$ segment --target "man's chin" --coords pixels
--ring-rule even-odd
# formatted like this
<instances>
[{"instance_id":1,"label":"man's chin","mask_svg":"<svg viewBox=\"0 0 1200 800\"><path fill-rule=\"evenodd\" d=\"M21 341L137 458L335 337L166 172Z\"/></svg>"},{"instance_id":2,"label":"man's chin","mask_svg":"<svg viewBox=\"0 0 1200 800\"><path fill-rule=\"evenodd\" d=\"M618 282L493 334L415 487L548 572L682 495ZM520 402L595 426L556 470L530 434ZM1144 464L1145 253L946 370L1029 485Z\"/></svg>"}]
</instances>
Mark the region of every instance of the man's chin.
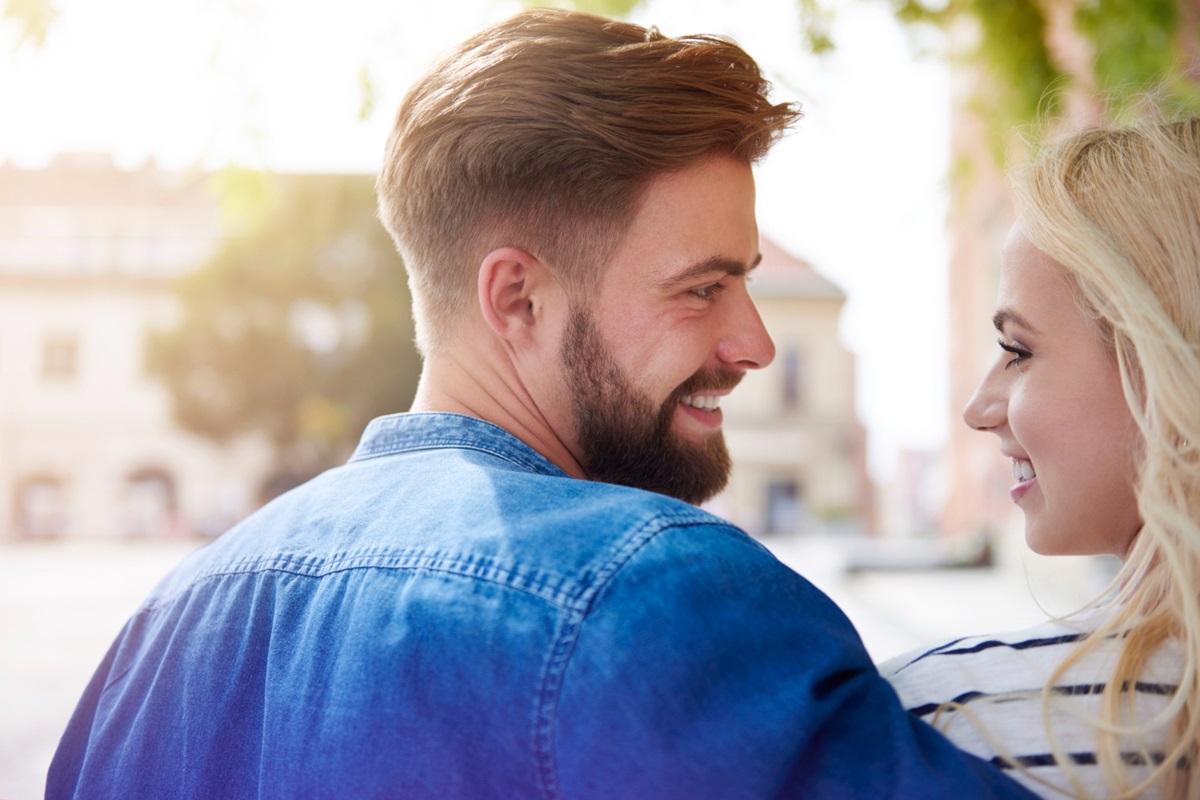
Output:
<instances>
[{"instance_id":1,"label":"man's chin","mask_svg":"<svg viewBox=\"0 0 1200 800\"><path fill-rule=\"evenodd\" d=\"M682 430L677 426L671 433L672 446L677 451L698 460L721 458L721 454L727 454L723 430L719 429L700 432L693 430Z\"/></svg>"},{"instance_id":2,"label":"man's chin","mask_svg":"<svg viewBox=\"0 0 1200 800\"><path fill-rule=\"evenodd\" d=\"M719 494L727 485L731 470L731 463L722 430L717 429L695 440L673 435L673 459L676 469L669 489L658 489L664 493L698 506Z\"/></svg>"},{"instance_id":3,"label":"man's chin","mask_svg":"<svg viewBox=\"0 0 1200 800\"><path fill-rule=\"evenodd\" d=\"M655 445L649 442L633 461L600 459L591 461L586 466L590 479L627 486L669 496L694 505L700 505L718 494L726 486L730 473L730 460L722 433L718 429L697 441L686 440L671 431Z\"/></svg>"}]
</instances>

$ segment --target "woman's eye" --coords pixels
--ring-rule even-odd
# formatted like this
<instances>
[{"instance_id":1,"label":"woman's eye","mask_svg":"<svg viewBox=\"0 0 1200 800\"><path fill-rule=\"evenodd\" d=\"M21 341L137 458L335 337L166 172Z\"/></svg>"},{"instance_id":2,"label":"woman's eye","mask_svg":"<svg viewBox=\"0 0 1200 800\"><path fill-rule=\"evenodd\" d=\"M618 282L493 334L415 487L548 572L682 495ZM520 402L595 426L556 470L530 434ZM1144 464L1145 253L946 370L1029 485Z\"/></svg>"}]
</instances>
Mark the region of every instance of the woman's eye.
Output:
<instances>
[{"instance_id":1,"label":"woman's eye","mask_svg":"<svg viewBox=\"0 0 1200 800\"><path fill-rule=\"evenodd\" d=\"M1015 366L1019 366L1032 356L1031 352L1015 344L999 339L997 343L1003 351L1013 354L1015 357L1009 360L1005 365L1005 369Z\"/></svg>"}]
</instances>

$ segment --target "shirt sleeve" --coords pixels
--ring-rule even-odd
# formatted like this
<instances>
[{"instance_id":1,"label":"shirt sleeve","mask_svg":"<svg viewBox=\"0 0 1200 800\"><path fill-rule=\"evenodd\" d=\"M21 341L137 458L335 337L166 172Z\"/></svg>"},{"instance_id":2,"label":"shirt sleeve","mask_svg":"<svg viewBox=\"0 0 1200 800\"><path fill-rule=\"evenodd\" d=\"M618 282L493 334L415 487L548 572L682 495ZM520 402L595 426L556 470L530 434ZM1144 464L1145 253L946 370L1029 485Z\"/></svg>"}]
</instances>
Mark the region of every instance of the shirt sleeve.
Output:
<instances>
[{"instance_id":1,"label":"shirt sleeve","mask_svg":"<svg viewBox=\"0 0 1200 800\"><path fill-rule=\"evenodd\" d=\"M904 711L890 686L878 673L850 622L825 595L736 529L700 524L666 529L643 544L599 590L586 614L564 625L559 651L561 673L548 668L545 749L550 794L570 798L973 798L1026 798L1032 795L991 766L955 748L937 732Z\"/></svg>"}]
</instances>

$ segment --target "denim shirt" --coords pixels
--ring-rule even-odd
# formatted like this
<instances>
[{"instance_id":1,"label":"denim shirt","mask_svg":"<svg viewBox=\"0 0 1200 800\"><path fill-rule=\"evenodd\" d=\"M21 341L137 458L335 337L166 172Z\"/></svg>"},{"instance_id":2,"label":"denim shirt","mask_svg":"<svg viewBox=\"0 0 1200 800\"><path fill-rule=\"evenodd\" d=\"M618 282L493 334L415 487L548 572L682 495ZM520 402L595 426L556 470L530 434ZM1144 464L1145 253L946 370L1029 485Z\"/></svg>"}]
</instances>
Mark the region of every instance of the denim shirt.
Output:
<instances>
[{"instance_id":1,"label":"denim shirt","mask_svg":"<svg viewBox=\"0 0 1200 800\"><path fill-rule=\"evenodd\" d=\"M891 688L878 674L849 621L831 601L739 529L690 505L651 493L571 478L504 430L476 418L447 414L404 414L372 421L352 459L264 507L221 538L191 555L159 585L124 628L87 687L50 766L49 798L506 798L973 798L1030 796L998 771L963 752L902 710Z\"/></svg>"}]
</instances>

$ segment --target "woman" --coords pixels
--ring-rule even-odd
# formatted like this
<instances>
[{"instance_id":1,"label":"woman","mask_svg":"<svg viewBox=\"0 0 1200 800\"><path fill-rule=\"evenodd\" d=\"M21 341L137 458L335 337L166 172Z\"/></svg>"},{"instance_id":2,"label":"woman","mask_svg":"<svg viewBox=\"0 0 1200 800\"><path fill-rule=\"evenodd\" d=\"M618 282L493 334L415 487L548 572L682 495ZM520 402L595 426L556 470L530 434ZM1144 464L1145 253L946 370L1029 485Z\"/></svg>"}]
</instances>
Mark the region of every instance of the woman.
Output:
<instances>
[{"instance_id":1,"label":"woman","mask_svg":"<svg viewBox=\"0 0 1200 800\"><path fill-rule=\"evenodd\" d=\"M1084 131L1053 147L1016 181L1019 216L1005 247L996 317L1000 353L963 414L970 427L998 435L1002 453L1013 462L1012 498L1024 513L1027 543L1040 554L1116 554L1124 562L1110 594L1095 608L1018 633L962 640L892 660L882 667L907 706L940 728L957 744L1003 766L1033 790L1052 797L1200 797L1200 527L1200 120Z\"/></svg>"}]
</instances>

